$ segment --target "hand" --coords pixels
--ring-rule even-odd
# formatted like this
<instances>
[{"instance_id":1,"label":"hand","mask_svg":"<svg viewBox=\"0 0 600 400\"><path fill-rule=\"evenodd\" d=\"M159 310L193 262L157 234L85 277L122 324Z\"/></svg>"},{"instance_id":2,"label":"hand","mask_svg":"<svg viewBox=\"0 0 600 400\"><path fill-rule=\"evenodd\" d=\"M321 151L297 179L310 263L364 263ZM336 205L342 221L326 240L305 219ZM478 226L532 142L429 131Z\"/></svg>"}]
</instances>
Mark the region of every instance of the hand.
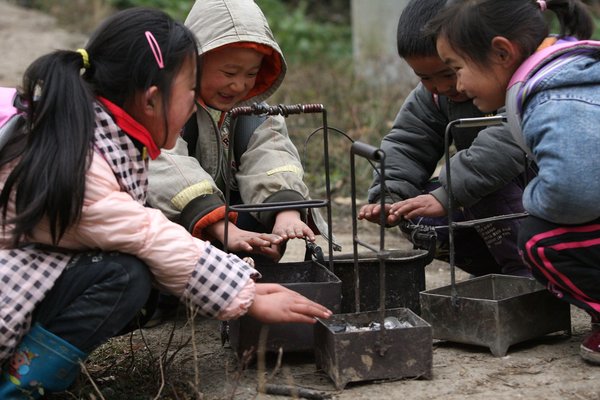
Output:
<instances>
[{"instance_id":1,"label":"hand","mask_svg":"<svg viewBox=\"0 0 600 400\"><path fill-rule=\"evenodd\" d=\"M380 223L381 204L377 203L378 204L368 204L361 207L357 216L359 220L363 219L375 223ZM384 211L386 215L386 224L390 225L394 225L397 221L395 216L389 214L391 206L391 204L384 204Z\"/></svg>"},{"instance_id":2,"label":"hand","mask_svg":"<svg viewBox=\"0 0 600 400\"><path fill-rule=\"evenodd\" d=\"M283 241L282 237L278 235L265 233L259 233L240 229L231 222L228 227L227 251L232 252L244 252L263 255L270 258L275 262L278 262L282 256L279 246ZM214 224L206 228L207 232L222 243L224 242L224 221L219 221Z\"/></svg>"},{"instance_id":3,"label":"hand","mask_svg":"<svg viewBox=\"0 0 600 400\"><path fill-rule=\"evenodd\" d=\"M446 215L446 211L442 204L431 194L426 194L424 195L420 195L413 198L397 202L392 205L390 209L390 216L393 215L395 219L399 220L403 217L407 219L411 219L417 217L438 217Z\"/></svg>"},{"instance_id":4,"label":"hand","mask_svg":"<svg viewBox=\"0 0 600 400\"><path fill-rule=\"evenodd\" d=\"M281 236L285 240L297 238L307 238L310 242L315 242L315 233L309 228L307 224L302 221L300 216L300 212L295 210L286 210L278 213L275 222L272 232L275 235Z\"/></svg>"},{"instance_id":5,"label":"hand","mask_svg":"<svg viewBox=\"0 0 600 400\"><path fill-rule=\"evenodd\" d=\"M254 301L247 314L264 323L291 323L289 322L314 324L316 322L315 318L329 318L333 313L325 307L306 298L298 293L278 284L257 283Z\"/></svg>"}]
</instances>

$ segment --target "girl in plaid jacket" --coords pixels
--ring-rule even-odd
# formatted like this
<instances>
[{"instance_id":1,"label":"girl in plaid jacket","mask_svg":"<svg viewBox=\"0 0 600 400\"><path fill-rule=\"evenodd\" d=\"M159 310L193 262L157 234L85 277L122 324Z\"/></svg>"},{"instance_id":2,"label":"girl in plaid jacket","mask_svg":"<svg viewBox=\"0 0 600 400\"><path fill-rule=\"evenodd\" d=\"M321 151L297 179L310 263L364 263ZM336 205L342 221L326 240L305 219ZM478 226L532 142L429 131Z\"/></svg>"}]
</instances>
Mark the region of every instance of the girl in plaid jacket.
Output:
<instances>
[{"instance_id":1,"label":"girl in plaid jacket","mask_svg":"<svg viewBox=\"0 0 600 400\"><path fill-rule=\"evenodd\" d=\"M55 52L37 59L26 71L18 97L24 124L11 132L6 145L0 151L0 204L2 227L0 235L0 315L0 360L4 362L0 379L0 398L37 398L50 391L66 390L78 373L78 365L91 350L124 330L147 300L152 285L176 296L205 316L232 320L246 313L265 322L314 322L314 317L329 317L329 310L279 285L253 283L258 273L244 261L191 236L183 227L169 221L161 211L145 207L148 159L158 157L161 148L172 149L184 124L196 110L194 100L197 82L195 37L187 28L156 9L134 8L113 15L93 34L85 49Z\"/></svg>"}]
</instances>

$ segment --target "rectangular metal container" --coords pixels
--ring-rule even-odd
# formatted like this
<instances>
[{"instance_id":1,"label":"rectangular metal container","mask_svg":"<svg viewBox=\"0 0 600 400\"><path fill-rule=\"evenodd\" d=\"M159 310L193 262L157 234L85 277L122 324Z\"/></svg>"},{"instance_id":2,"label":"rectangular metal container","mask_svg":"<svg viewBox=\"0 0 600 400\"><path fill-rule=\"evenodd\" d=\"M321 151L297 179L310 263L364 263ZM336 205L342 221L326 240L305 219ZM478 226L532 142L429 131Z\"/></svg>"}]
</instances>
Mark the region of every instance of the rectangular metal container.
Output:
<instances>
[{"instance_id":1,"label":"rectangular metal container","mask_svg":"<svg viewBox=\"0 0 600 400\"><path fill-rule=\"evenodd\" d=\"M262 274L261 283L278 283L305 296L306 297L327 307L334 313L339 313L341 300L341 281L323 265L315 261L304 261L257 265L256 269ZM229 321L228 336L232 348L241 356L245 350L252 348L258 349L259 338L262 328L268 329L265 347L265 352L278 352L280 347L286 352L305 352L314 350L314 325L296 323L280 324L263 324L251 317L245 316L237 320Z\"/></svg>"},{"instance_id":2,"label":"rectangular metal container","mask_svg":"<svg viewBox=\"0 0 600 400\"><path fill-rule=\"evenodd\" d=\"M390 257L385 260L385 305L385 309L402 308L408 308L420 315L420 292L425 290L425 268L432 260L433 255L425 250L415 249L413 250L390 250ZM358 254L360 293L360 311L355 308L355 275L353 254L347 254L334 256L333 271L342 283L342 292L341 313L349 313L380 310L379 273L379 261L371 251L370 253Z\"/></svg>"},{"instance_id":3,"label":"rectangular metal container","mask_svg":"<svg viewBox=\"0 0 600 400\"><path fill-rule=\"evenodd\" d=\"M488 347L494 356L503 357L511 345L559 331L571 332L570 305L556 298L534 279L514 276L491 274L455 284L456 294L453 300L451 285L421 292L422 318L431 324L433 331L433 338L459 343L478 345Z\"/></svg>"},{"instance_id":4,"label":"rectangular metal container","mask_svg":"<svg viewBox=\"0 0 600 400\"><path fill-rule=\"evenodd\" d=\"M336 326L347 323L357 326L367 326L371 321L379 322L381 318L380 311L333 315L329 320L319 320L315 328L315 358L317 367L325 371L333 381L337 389L342 389L351 382L408 378L432 378L432 334L430 325L409 309L405 308L385 309L385 317L394 316L399 320L409 322L412 327L356 332L337 332Z\"/></svg>"}]
</instances>

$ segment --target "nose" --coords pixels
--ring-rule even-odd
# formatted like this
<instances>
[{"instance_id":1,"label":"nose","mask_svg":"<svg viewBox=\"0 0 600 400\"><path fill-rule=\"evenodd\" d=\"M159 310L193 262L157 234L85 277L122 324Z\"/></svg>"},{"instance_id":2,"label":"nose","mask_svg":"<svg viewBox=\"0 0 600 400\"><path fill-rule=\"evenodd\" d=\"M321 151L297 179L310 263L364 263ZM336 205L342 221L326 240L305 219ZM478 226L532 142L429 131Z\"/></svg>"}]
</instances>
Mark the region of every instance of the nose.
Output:
<instances>
[{"instance_id":1,"label":"nose","mask_svg":"<svg viewBox=\"0 0 600 400\"><path fill-rule=\"evenodd\" d=\"M463 93L464 91L464 86L462 80L458 76L456 82L456 87L457 91Z\"/></svg>"},{"instance_id":2,"label":"nose","mask_svg":"<svg viewBox=\"0 0 600 400\"><path fill-rule=\"evenodd\" d=\"M246 89L246 83L245 79L239 78L238 78L231 81L230 85L229 85L231 90L237 93L241 93L245 91Z\"/></svg>"}]
</instances>

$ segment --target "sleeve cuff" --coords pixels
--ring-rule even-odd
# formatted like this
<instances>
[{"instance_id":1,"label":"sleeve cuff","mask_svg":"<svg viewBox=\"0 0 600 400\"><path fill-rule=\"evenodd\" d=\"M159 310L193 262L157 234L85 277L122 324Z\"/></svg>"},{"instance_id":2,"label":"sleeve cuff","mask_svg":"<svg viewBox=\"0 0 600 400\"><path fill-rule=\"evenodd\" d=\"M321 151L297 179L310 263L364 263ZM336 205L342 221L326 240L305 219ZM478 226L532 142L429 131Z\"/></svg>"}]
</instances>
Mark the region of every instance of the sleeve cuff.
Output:
<instances>
[{"instance_id":1,"label":"sleeve cuff","mask_svg":"<svg viewBox=\"0 0 600 400\"><path fill-rule=\"evenodd\" d=\"M191 232L193 236L203 240L209 240L210 238L204 231L205 228L219 221L224 220L225 216L225 206L223 205L213 210L209 213L200 218L195 224ZM237 212L229 212L229 221L236 224L237 218Z\"/></svg>"},{"instance_id":2,"label":"sleeve cuff","mask_svg":"<svg viewBox=\"0 0 600 400\"><path fill-rule=\"evenodd\" d=\"M249 279L244 287L228 306L217 315L217 319L224 321L227 320L237 319L246 314L254 302L256 285L253 279Z\"/></svg>"}]
</instances>

